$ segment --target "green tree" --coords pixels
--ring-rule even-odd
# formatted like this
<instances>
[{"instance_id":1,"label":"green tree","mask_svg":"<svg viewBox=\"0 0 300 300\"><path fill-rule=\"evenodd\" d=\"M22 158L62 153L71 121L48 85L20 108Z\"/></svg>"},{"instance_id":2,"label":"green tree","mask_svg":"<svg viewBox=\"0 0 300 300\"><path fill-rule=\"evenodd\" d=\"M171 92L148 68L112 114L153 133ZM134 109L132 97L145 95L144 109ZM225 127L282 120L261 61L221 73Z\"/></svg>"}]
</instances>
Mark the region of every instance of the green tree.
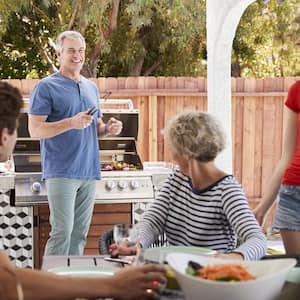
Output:
<instances>
[{"instance_id":1,"label":"green tree","mask_svg":"<svg viewBox=\"0 0 300 300\"><path fill-rule=\"evenodd\" d=\"M53 40L60 31L67 30L77 30L83 33L87 41L86 63L83 70L84 75L91 77L99 75L105 76L150 75L161 75L165 72L179 75L196 74L201 68L199 57L203 52L200 47L205 48L205 1L163 0L159 1L147 0L100 0L96 1L88 0L35 1L31 0L17 1L8 4L1 0L0 4L2 25L2 55L0 59L4 64L0 67L1 77L16 76L23 78L27 74L39 76L44 75L56 69L56 63L53 46Z\"/></svg>"},{"instance_id":2,"label":"green tree","mask_svg":"<svg viewBox=\"0 0 300 300\"><path fill-rule=\"evenodd\" d=\"M287 0L283 1L271 0L269 1L257 1L248 7L243 16L238 27L233 43L232 60L232 76L237 77L243 76L248 77L292 76L297 74L299 67L299 63L297 50L294 43L299 35L299 22L296 17L299 15L299 8L300 0Z\"/></svg>"},{"instance_id":3,"label":"green tree","mask_svg":"<svg viewBox=\"0 0 300 300\"><path fill-rule=\"evenodd\" d=\"M107 57L106 68L109 73L115 76L120 73L120 66L124 66L124 72L120 75L188 75L205 74L205 65L200 62L206 46L205 29L205 2L201 1L163 0L159 1L147 0L141 1L128 1L123 14L120 15L119 24L120 29L114 36L112 40L113 49L118 49L115 53Z\"/></svg>"},{"instance_id":4,"label":"green tree","mask_svg":"<svg viewBox=\"0 0 300 300\"><path fill-rule=\"evenodd\" d=\"M206 53L205 0L42 0L0 0L0 78L11 78L42 77L58 69L54 48L54 39L62 30L77 30L84 34L87 41L86 62L82 72L87 77L109 76L151 75L156 76L206 76ZM297 50L294 44L299 34L299 0L258 0L248 7L241 20L233 42L232 57L232 75L249 77L290 76L299 74L299 62Z\"/></svg>"}]
</instances>

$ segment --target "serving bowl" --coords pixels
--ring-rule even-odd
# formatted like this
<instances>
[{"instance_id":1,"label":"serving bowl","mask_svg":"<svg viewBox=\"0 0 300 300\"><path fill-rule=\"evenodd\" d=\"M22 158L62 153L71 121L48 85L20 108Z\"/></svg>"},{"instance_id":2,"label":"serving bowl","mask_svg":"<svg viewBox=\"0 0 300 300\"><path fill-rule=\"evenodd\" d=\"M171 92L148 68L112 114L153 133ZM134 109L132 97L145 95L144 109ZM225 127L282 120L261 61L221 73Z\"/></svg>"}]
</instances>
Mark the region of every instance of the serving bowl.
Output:
<instances>
[{"instance_id":1,"label":"serving bowl","mask_svg":"<svg viewBox=\"0 0 300 300\"><path fill-rule=\"evenodd\" d=\"M296 264L296 260L292 258L272 260L252 261L246 261L228 260L190 254L176 253L172 253L167 255L166 259L169 265L174 270L178 282L187 300L196 300L200 299L211 300L270 300L280 292L287 276L289 272ZM233 282L213 281L204 279L186 274L186 268L189 261L194 261L203 266L219 264L243 264L250 273L256 277L254 280Z\"/></svg>"},{"instance_id":2,"label":"serving bowl","mask_svg":"<svg viewBox=\"0 0 300 300\"><path fill-rule=\"evenodd\" d=\"M289 282L300 284L300 267L296 267L292 268L289 272L287 276L286 281Z\"/></svg>"},{"instance_id":3,"label":"serving bowl","mask_svg":"<svg viewBox=\"0 0 300 300\"><path fill-rule=\"evenodd\" d=\"M217 252L208 248L201 247L183 246L163 246L161 247L157 247L149 248L145 249L145 253L144 255L146 260L156 262L158 262L162 263L166 258L169 253L184 253L189 254L200 255L205 256L213 254Z\"/></svg>"}]
</instances>

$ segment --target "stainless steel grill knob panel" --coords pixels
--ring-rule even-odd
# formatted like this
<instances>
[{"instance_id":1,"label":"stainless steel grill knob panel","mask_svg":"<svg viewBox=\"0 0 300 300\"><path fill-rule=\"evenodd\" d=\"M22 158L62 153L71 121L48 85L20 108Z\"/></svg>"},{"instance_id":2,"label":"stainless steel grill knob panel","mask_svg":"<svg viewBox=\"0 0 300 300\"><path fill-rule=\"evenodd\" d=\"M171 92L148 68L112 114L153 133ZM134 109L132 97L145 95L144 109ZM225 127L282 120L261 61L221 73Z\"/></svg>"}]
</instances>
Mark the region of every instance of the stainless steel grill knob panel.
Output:
<instances>
[{"instance_id":1,"label":"stainless steel grill knob panel","mask_svg":"<svg viewBox=\"0 0 300 300\"><path fill-rule=\"evenodd\" d=\"M130 187L134 190L138 188L139 188L139 182L135 180L132 180L130 183Z\"/></svg>"},{"instance_id":2,"label":"stainless steel grill knob panel","mask_svg":"<svg viewBox=\"0 0 300 300\"><path fill-rule=\"evenodd\" d=\"M116 187L116 183L114 181L110 180L111 181L107 181L105 184L105 186L106 190L111 191Z\"/></svg>"},{"instance_id":3,"label":"stainless steel grill knob panel","mask_svg":"<svg viewBox=\"0 0 300 300\"><path fill-rule=\"evenodd\" d=\"M121 179L118 183L118 185L119 189L124 190L126 187L127 189L128 183L126 181L122 180Z\"/></svg>"}]
</instances>

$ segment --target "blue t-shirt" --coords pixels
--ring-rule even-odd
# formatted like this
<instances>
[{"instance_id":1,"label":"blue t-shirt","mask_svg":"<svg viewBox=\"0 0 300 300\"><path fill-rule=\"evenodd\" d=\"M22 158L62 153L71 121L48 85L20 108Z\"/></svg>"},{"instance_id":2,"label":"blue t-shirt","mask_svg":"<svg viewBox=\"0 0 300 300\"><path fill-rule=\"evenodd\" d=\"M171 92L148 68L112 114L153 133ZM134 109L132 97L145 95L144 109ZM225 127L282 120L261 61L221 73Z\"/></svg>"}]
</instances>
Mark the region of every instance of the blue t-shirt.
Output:
<instances>
[{"instance_id":1,"label":"blue t-shirt","mask_svg":"<svg viewBox=\"0 0 300 300\"><path fill-rule=\"evenodd\" d=\"M41 139L41 148L42 170L44 179L48 178L59 177L81 179L100 179L100 170L99 153L97 127L97 118L102 116L99 108L98 114L93 115L94 119L91 125L84 129L74 129L70 130L51 138ZM48 115L46 122L53 122L72 117L78 113L89 109L95 105L98 109L99 91L95 84L91 81L81 76L80 80L76 81L64 76L59 73L54 73L38 82L30 98L29 114L36 115Z\"/></svg>"}]
</instances>

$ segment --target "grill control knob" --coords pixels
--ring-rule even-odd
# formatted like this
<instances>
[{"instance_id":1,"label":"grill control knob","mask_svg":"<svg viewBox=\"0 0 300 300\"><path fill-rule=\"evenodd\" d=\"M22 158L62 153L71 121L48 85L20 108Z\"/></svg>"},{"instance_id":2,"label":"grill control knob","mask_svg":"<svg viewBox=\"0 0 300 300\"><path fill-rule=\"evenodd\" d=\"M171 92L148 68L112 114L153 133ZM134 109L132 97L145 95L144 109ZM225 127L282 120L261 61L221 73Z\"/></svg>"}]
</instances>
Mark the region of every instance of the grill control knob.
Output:
<instances>
[{"instance_id":1,"label":"grill control knob","mask_svg":"<svg viewBox=\"0 0 300 300\"><path fill-rule=\"evenodd\" d=\"M31 187L31 190L35 193L39 193L41 189L41 185L40 182L34 182Z\"/></svg>"},{"instance_id":2,"label":"grill control knob","mask_svg":"<svg viewBox=\"0 0 300 300\"><path fill-rule=\"evenodd\" d=\"M118 183L118 187L122 190L125 189L128 185L126 181L122 180L121 179Z\"/></svg>"},{"instance_id":3,"label":"grill control knob","mask_svg":"<svg viewBox=\"0 0 300 300\"><path fill-rule=\"evenodd\" d=\"M138 188L139 186L139 182L135 180L132 180L130 183L131 188L134 190Z\"/></svg>"},{"instance_id":4,"label":"grill control knob","mask_svg":"<svg viewBox=\"0 0 300 300\"><path fill-rule=\"evenodd\" d=\"M105 188L110 191L114 189L116 186L116 185L114 181L107 181L105 185Z\"/></svg>"}]
</instances>

